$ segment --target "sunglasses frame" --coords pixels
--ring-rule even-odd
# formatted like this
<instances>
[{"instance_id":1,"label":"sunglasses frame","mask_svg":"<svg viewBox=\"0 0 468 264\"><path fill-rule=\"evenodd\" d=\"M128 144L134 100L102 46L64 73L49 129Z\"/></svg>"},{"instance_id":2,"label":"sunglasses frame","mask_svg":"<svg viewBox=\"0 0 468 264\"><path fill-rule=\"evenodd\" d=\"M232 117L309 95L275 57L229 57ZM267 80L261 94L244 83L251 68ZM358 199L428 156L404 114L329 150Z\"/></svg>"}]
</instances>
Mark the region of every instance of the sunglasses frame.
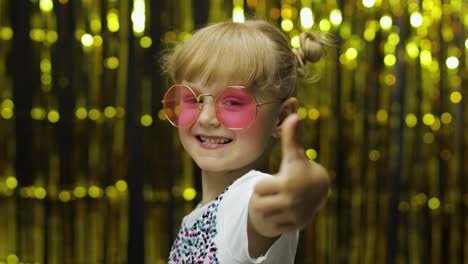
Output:
<instances>
[{"instance_id":1,"label":"sunglasses frame","mask_svg":"<svg viewBox=\"0 0 468 264\"><path fill-rule=\"evenodd\" d=\"M258 114L258 108L264 105L281 102L283 102L285 99L263 102L258 102L256 96L249 92L246 87L242 86L235 85L227 86L220 92L216 96L212 94L205 93L197 95L191 87L187 85L181 85L175 84L170 87L166 92L163 98L164 98L161 102L163 105L163 110L167 120L175 127L180 128L184 128L189 127L194 124L199 117L204 103L200 101L202 97L209 96L213 97L214 101L215 102L218 96L223 93L226 89L230 88L241 89L245 89L245 92L250 95L254 99L256 108L255 118L246 126L242 128L227 128L233 130L238 130L247 129L253 122L257 118ZM167 95L174 87L184 87L188 89L195 97L197 101L198 109L197 117L187 126L179 126L173 123L173 122L168 116L165 109L166 109L165 104L168 100L165 99ZM215 104L216 113L216 117L223 125L227 127L221 120L218 116L218 108Z\"/></svg>"}]
</instances>

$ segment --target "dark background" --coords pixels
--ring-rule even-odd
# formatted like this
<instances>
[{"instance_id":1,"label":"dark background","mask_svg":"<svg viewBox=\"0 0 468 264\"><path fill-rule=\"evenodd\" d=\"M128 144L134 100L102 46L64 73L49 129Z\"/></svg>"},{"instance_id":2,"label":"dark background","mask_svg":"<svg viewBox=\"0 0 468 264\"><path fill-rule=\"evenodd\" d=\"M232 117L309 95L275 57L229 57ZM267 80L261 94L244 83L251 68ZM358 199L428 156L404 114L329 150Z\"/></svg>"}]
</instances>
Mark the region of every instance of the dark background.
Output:
<instances>
[{"instance_id":1,"label":"dark background","mask_svg":"<svg viewBox=\"0 0 468 264\"><path fill-rule=\"evenodd\" d=\"M316 28L330 32L336 39L336 46L316 65L310 67L320 73L321 79L315 83L299 83L299 91L302 138L308 157L322 163L329 171L333 181L328 204L303 232L296 263L468 263L468 192L468 158L466 154L468 144L467 69L467 17L462 11L468 8L464 1L376 1L370 8L363 5L371 1L302 1L296 0L200 1L53 0L0 0L0 263L165 263L172 241L183 216L193 209L200 197L199 171L179 145L176 131L163 118L160 101L170 82L159 71L159 53L188 38L193 30L207 23L231 19L234 8L243 8L245 16L265 19L283 29L291 39L302 31L300 13L302 8L312 8ZM141 19L138 3L144 3L144 31L133 30L132 11ZM423 16L422 25L410 24L417 12ZM386 29L381 20L387 14L392 20L392 25ZM276 151L272 164L278 164L281 155ZM293 28L288 28L285 22L291 21Z\"/></svg>"}]
</instances>

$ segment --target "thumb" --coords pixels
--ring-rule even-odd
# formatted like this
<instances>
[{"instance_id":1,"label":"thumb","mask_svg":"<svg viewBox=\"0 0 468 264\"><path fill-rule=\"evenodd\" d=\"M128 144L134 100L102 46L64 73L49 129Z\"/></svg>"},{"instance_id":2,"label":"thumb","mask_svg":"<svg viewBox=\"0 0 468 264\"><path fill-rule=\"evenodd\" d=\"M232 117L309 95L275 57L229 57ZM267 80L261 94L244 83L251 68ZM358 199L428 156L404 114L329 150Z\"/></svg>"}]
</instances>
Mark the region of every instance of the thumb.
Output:
<instances>
[{"instance_id":1,"label":"thumb","mask_svg":"<svg viewBox=\"0 0 468 264\"><path fill-rule=\"evenodd\" d=\"M298 125L300 121L298 114L290 114L284 121L281 128L281 139L282 161L289 161L300 157L304 155L303 150L298 141L297 133L298 129Z\"/></svg>"}]
</instances>

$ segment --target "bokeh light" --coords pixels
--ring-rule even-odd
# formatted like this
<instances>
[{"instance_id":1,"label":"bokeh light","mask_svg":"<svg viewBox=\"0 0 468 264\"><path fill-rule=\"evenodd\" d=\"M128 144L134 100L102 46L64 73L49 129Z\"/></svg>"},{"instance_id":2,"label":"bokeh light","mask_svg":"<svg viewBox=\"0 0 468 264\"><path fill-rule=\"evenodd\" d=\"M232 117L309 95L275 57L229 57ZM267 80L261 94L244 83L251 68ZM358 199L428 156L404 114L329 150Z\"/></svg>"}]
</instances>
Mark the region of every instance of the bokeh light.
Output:
<instances>
[{"instance_id":1,"label":"bokeh light","mask_svg":"<svg viewBox=\"0 0 468 264\"><path fill-rule=\"evenodd\" d=\"M374 6L375 4L375 0L362 0L363 6L366 6L364 7L370 8Z\"/></svg>"},{"instance_id":2,"label":"bokeh light","mask_svg":"<svg viewBox=\"0 0 468 264\"><path fill-rule=\"evenodd\" d=\"M342 13L340 9L333 9L330 13L330 20L332 24L336 26L336 25L340 25L342 21Z\"/></svg>"},{"instance_id":3,"label":"bokeh light","mask_svg":"<svg viewBox=\"0 0 468 264\"><path fill-rule=\"evenodd\" d=\"M196 197L197 193L195 189L191 187L187 187L189 188L184 189L183 194L182 193L184 200L189 201L191 201Z\"/></svg>"},{"instance_id":4,"label":"bokeh light","mask_svg":"<svg viewBox=\"0 0 468 264\"><path fill-rule=\"evenodd\" d=\"M300 39L299 35L296 35L292 37L291 40L291 46L294 48L299 48L300 46Z\"/></svg>"},{"instance_id":5,"label":"bokeh light","mask_svg":"<svg viewBox=\"0 0 468 264\"><path fill-rule=\"evenodd\" d=\"M331 28L331 24L329 20L327 19L321 19L319 23L319 27L320 31L325 32L329 32Z\"/></svg>"},{"instance_id":6,"label":"bokeh light","mask_svg":"<svg viewBox=\"0 0 468 264\"><path fill-rule=\"evenodd\" d=\"M417 118L415 114L409 114L407 115L406 116L405 121L407 126L410 127L415 127L417 124Z\"/></svg>"},{"instance_id":7,"label":"bokeh light","mask_svg":"<svg viewBox=\"0 0 468 264\"><path fill-rule=\"evenodd\" d=\"M134 0L133 9L131 16L131 19L133 24L133 28L134 34L138 36L144 33L146 24L146 14L145 1L143 0Z\"/></svg>"},{"instance_id":8,"label":"bokeh light","mask_svg":"<svg viewBox=\"0 0 468 264\"><path fill-rule=\"evenodd\" d=\"M306 152L306 156L307 156L309 160L315 160L317 158L318 154L316 150L314 149L307 149Z\"/></svg>"},{"instance_id":9,"label":"bokeh light","mask_svg":"<svg viewBox=\"0 0 468 264\"><path fill-rule=\"evenodd\" d=\"M417 58L419 55L419 48L417 44L413 42L410 42L406 44L406 51L409 57L413 59Z\"/></svg>"},{"instance_id":10,"label":"bokeh light","mask_svg":"<svg viewBox=\"0 0 468 264\"><path fill-rule=\"evenodd\" d=\"M287 19L283 19L281 22L281 27L285 32L289 32L294 29L294 24L291 20Z\"/></svg>"},{"instance_id":11,"label":"bokeh light","mask_svg":"<svg viewBox=\"0 0 468 264\"><path fill-rule=\"evenodd\" d=\"M150 37L146 36L145 36L140 39L140 46L143 48L147 48L151 47L152 43L152 39Z\"/></svg>"},{"instance_id":12,"label":"bokeh light","mask_svg":"<svg viewBox=\"0 0 468 264\"><path fill-rule=\"evenodd\" d=\"M53 9L53 1L51 0L40 0L39 3L39 4L41 11L45 12L47 13L52 11Z\"/></svg>"},{"instance_id":13,"label":"bokeh light","mask_svg":"<svg viewBox=\"0 0 468 264\"><path fill-rule=\"evenodd\" d=\"M356 59L358 55L358 50L357 52L356 48L348 48L345 53L345 55L348 60L352 60Z\"/></svg>"},{"instance_id":14,"label":"bokeh light","mask_svg":"<svg viewBox=\"0 0 468 264\"><path fill-rule=\"evenodd\" d=\"M391 28L393 23L393 21L391 17L392 16L386 15L385 15L381 17L380 21L380 25L382 28L383 29L387 30Z\"/></svg>"},{"instance_id":15,"label":"bokeh light","mask_svg":"<svg viewBox=\"0 0 468 264\"><path fill-rule=\"evenodd\" d=\"M45 258L58 263L71 259L79 263L98 263L104 259L110 263L144 262L132 257L127 245L141 244L146 262L167 263L169 239L166 228L169 220L173 235L183 216L197 206L203 197L196 166L178 140L177 131L167 122L160 99L171 80L160 71L160 55L191 38L193 31L203 25L226 20L241 23L251 18L266 19L285 34L292 48L300 48L300 33L317 29L329 36L332 44L317 63L309 63L300 71L308 78L296 80L299 118L298 139L307 159L317 161L327 169L332 183L324 210L300 237L308 247L299 247L297 261L371 263L437 260L443 258L446 263L463 263L463 243L468 231L463 225L463 212L457 209L468 203L468 195L463 193L463 177L467 172L464 153L466 114L466 88L468 40L466 35L468 22L465 0L438 1L434 0L410 1L362 0L358 1L262 0L207 1L202 7L195 1L147 0L117 1L30 0L26 10L15 9L22 1L11 1L0 5L0 60L5 64L0 70L0 198L3 202L0 229L0 264L43 262ZM281 164L281 144L271 158L272 172ZM129 208L145 208L144 218L135 219ZM89 251L90 245L94 249L110 249L124 254L106 254L105 250ZM216 66L222 73L225 61ZM367 248L368 241L381 241ZM145 233L132 236L142 227ZM17 28L24 24L28 33ZM386 195L399 192L398 197ZM16 67L26 61L25 67ZM448 215L452 221L443 221ZM51 242L44 247L43 240Z\"/></svg>"},{"instance_id":16,"label":"bokeh light","mask_svg":"<svg viewBox=\"0 0 468 264\"><path fill-rule=\"evenodd\" d=\"M238 6L237 6L233 8L233 21L236 22L241 23L245 21L244 10L242 7Z\"/></svg>"},{"instance_id":17,"label":"bokeh light","mask_svg":"<svg viewBox=\"0 0 468 264\"><path fill-rule=\"evenodd\" d=\"M153 121L153 119L151 115L146 114L144 115L140 118L140 122L142 126L148 127L152 125Z\"/></svg>"},{"instance_id":18,"label":"bokeh light","mask_svg":"<svg viewBox=\"0 0 468 264\"><path fill-rule=\"evenodd\" d=\"M415 12L411 14L410 18L410 22L412 26L416 28L421 26L423 22L423 18L420 12Z\"/></svg>"},{"instance_id":19,"label":"bokeh light","mask_svg":"<svg viewBox=\"0 0 468 264\"><path fill-rule=\"evenodd\" d=\"M301 24L304 29L309 29L313 26L314 22L313 14L311 9L309 8L302 8L300 12L300 14Z\"/></svg>"},{"instance_id":20,"label":"bokeh light","mask_svg":"<svg viewBox=\"0 0 468 264\"><path fill-rule=\"evenodd\" d=\"M60 119L60 115L58 111L54 109L53 109L49 111L47 115L47 120L48 118L49 122L53 123L57 123Z\"/></svg>"},{"instance_id":21,"label":"bokeh light","mask_svg":"<svg viewBox=\"0 0 468 264\"><path fill-rule=\"evenodd\" d=\"M450 101L455 104L460 103L462 99L462 96L460 92L456 91L455 91L450 94Z\"/></svg>"},{"instance_id":22,"label":"bokeh light","mask_svg":"<svg viewBox=\"0 0 468 264\"><path fill-rule=\"evenodd\" d=\"M81 42L83 46L87 47L91 47L92 46L94 41L93 37L89 34L84 34L81 38Z\"/></svg>"},{"instance_id":23,"label":"bokeh light","mask_svg":"<svg viewBox=\"0 0 468 264\"><path fill-rule=\"evenodd\" d=\"M107 14L107 27L110 32L117 32L120 28L119 18L118 11L115 9L111 9Z\"/></svg>"},{"instance_id":24,"label":"bokeh light","mask_svg":"<svg viewBox=\"0 0 468 264\"><path fill-rule=\"evenodd\" d=\"M448 57L446 61L446 66L450 69L454 69L458 68L459 64L459 61L457 57L451 56L452 57Z\"/></svg>"}]
</instances>

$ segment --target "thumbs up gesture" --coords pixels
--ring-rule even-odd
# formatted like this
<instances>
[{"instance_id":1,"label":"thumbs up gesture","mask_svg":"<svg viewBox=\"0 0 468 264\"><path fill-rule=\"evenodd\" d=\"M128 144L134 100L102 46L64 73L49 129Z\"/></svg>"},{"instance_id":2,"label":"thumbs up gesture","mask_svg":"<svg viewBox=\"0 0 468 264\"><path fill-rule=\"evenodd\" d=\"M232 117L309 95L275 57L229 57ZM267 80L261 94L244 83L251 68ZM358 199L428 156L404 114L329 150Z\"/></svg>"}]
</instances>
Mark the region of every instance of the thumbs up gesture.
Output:
<instances>
[{"instance_id":1,"label":"thumbs up gesture","mask_svg":"<svg viewBox=\"0 0 468 264\"><path fill-rule=\"evenodd\" d=\"M318 164L309 160L306 156L303 149L298 142L296 137L299 118L297 114L291 114L284 121L281 128L281 141L282 159L279 172L273 177L259 181L255 186L250 202L249 211L249 223L254 230L259 234L265 237L275 237L287 232L295 230L303 227L311 221L316 213L325 202L328 194L329 180L326 170Z\"/></svg>"}]
</instances>

